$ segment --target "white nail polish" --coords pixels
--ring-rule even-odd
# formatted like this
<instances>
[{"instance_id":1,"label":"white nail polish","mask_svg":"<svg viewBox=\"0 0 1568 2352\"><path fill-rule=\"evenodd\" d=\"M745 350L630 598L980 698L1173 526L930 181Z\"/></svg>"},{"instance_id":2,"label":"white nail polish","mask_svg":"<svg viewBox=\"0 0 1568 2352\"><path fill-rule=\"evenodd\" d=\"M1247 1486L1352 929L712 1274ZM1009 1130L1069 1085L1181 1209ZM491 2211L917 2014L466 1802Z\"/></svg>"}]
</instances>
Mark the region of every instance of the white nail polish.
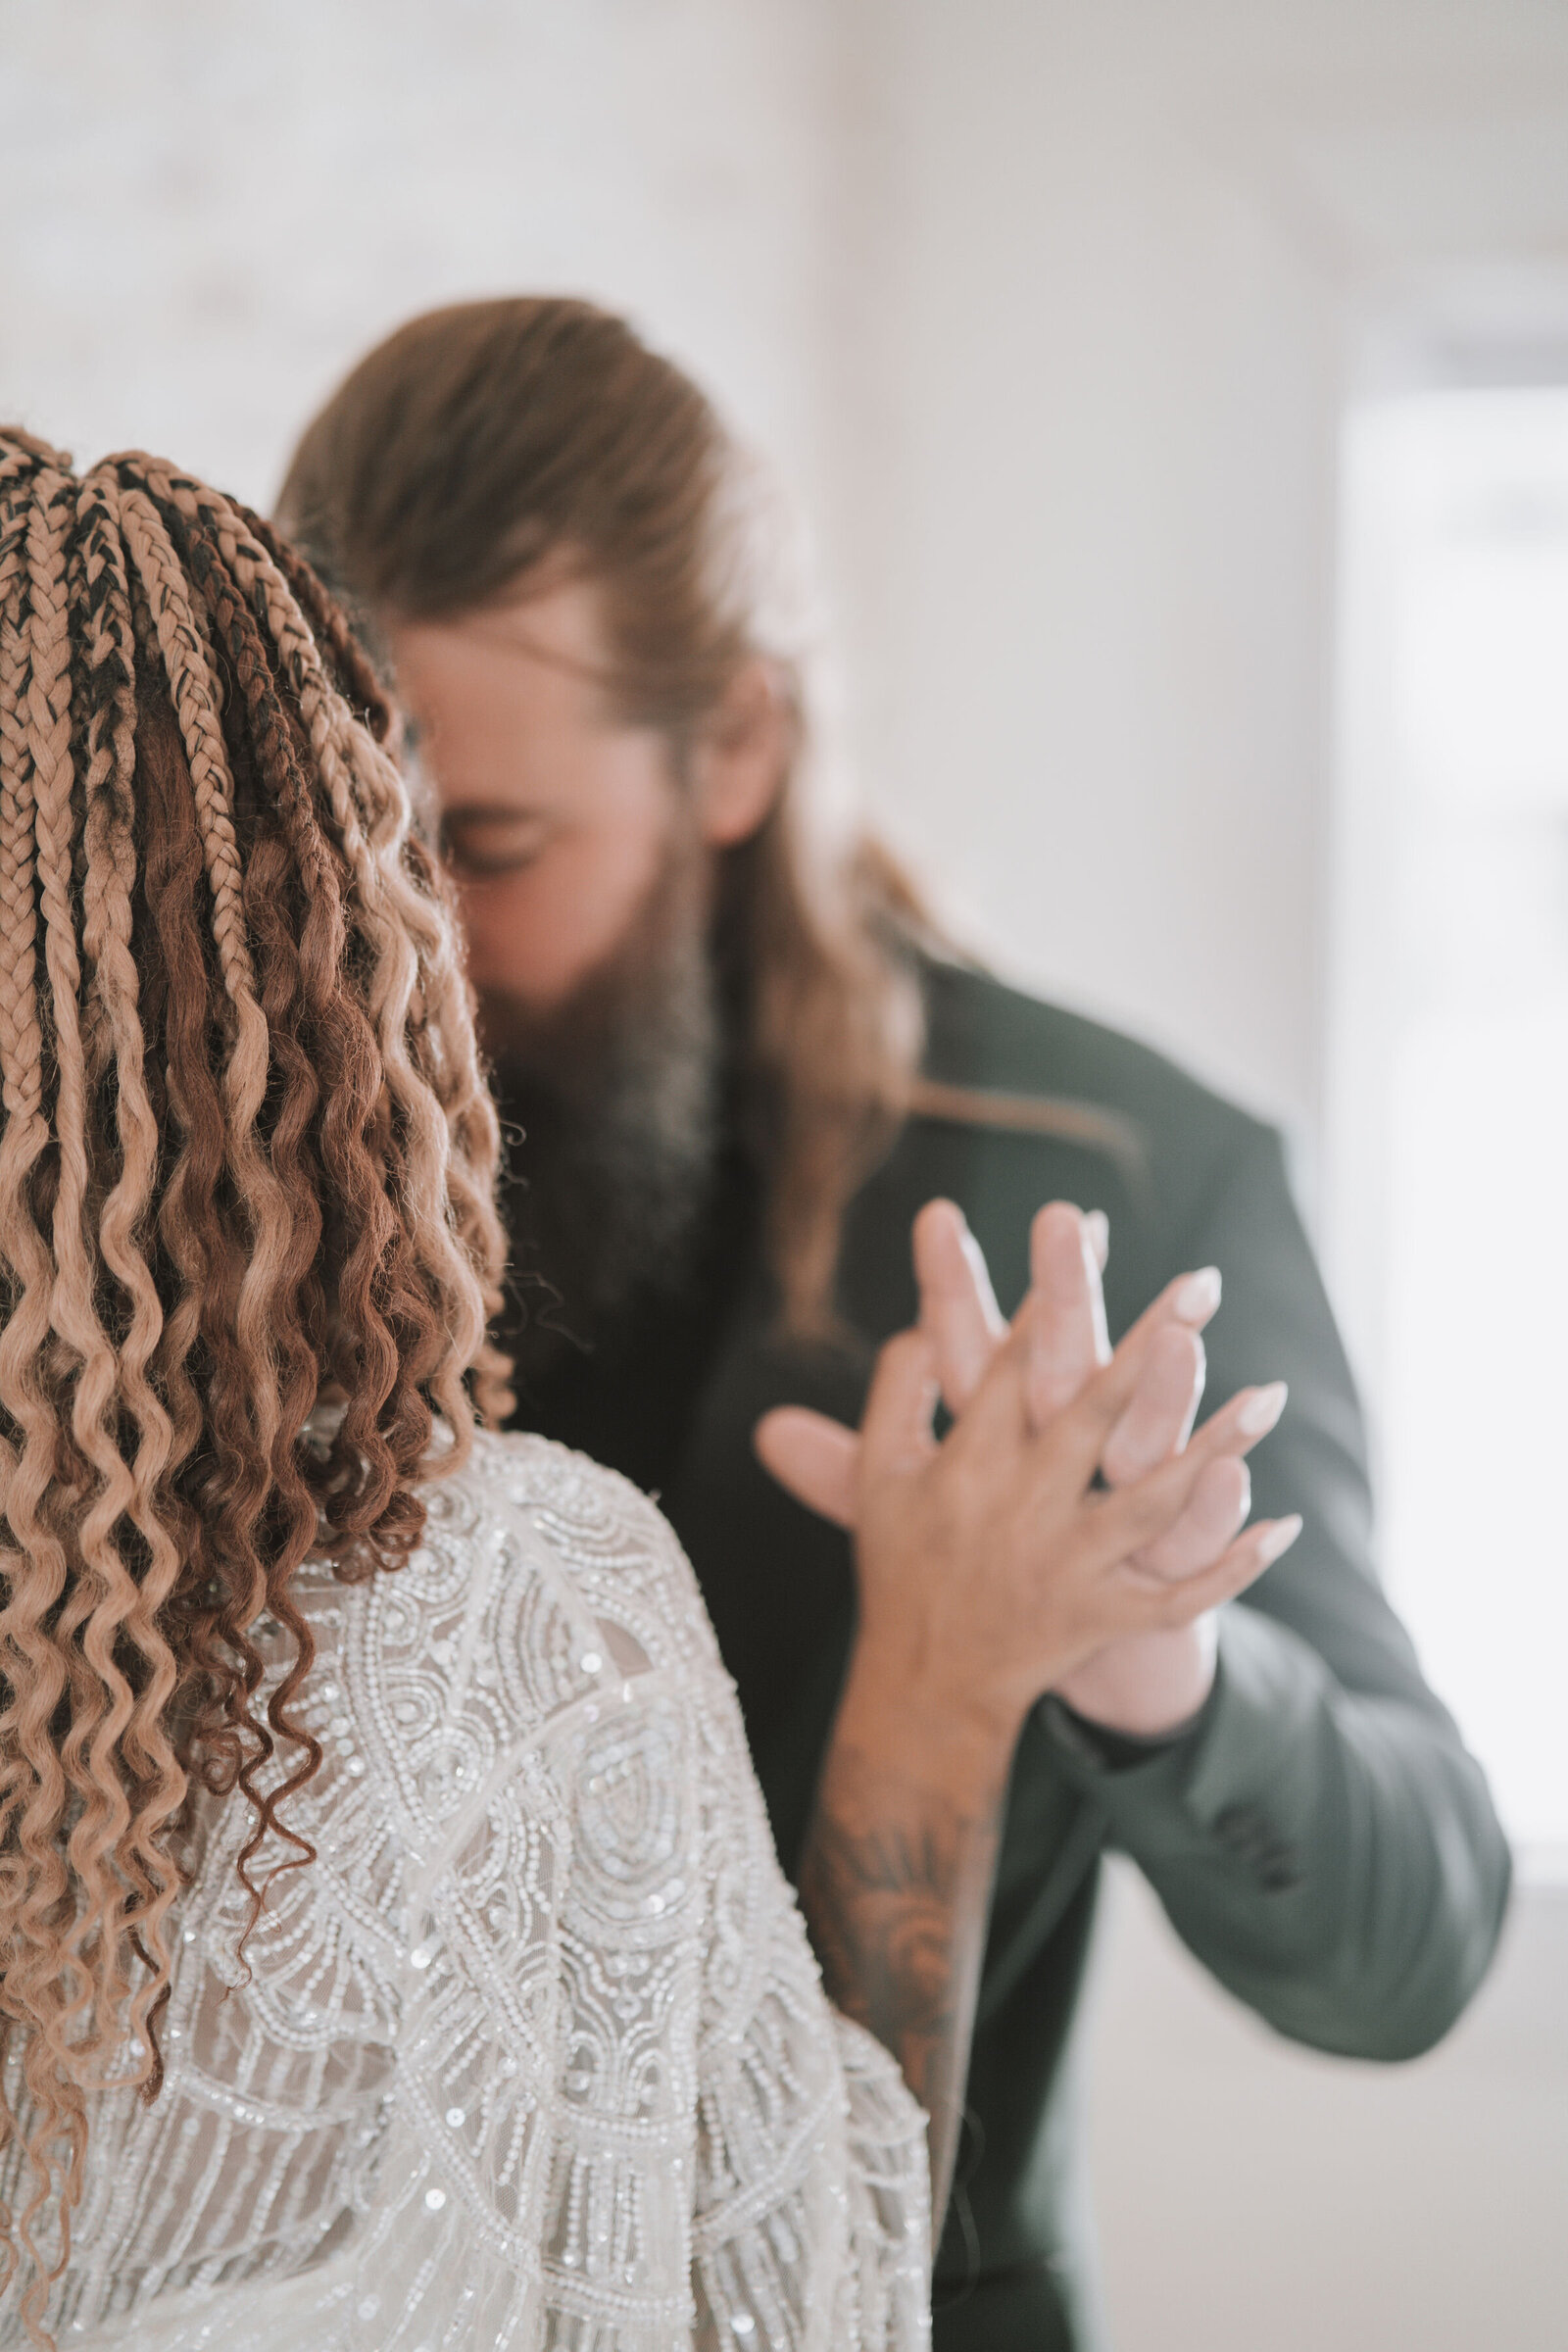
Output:
<instances>
[{"instance_id":1,"label":"white nail polish","mask_svg":"<svg viewBox=\"0 0 1568 2352\"><path fill-rule=\"evenodd\" d=\"M1285 1407L1289 1393L1286 1382L1275 1382L1257 1392L1238 1413L1237 1426L1243 1436L1255 1439L1264 1436L1276 1426Z\"/></svg>"},{"instance_id":2,"label":"white nail polish","mask_svg":"<svg viewBox=\"0 0 1568 2352\"><path fill-rule=\"evenodd\" d=\"M1206 1320L1217 1308L1221 1298L1222 1282L1219 1268L1210 1265L1190 1275L1179 1286L1172 1298L1172 1311L1177 1320L1196 1325Z\"/></svg>"},{"instance_id":3,"label":"white nail polish","mask_svg":"<svg viewBox=\"0 0 1568 2352\"><path fill-rule=\"evenodd\" d=\"M1303 1521L1299 1514L1294 1514L1277 1524L1263 1540L1259 1546L1259 1555L1265 1567L1270 1565L1286 1551L1301 1532Z\"/></svg>"}]
</instances>

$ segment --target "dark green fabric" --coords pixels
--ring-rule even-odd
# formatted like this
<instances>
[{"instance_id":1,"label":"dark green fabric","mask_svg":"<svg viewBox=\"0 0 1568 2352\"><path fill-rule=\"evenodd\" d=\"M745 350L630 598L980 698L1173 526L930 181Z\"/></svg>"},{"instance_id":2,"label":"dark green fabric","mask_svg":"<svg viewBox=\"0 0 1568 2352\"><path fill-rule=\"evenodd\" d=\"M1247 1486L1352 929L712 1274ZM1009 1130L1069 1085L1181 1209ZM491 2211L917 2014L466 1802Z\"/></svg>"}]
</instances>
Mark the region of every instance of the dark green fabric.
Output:
<instances>
[{"instance_id":1,"label":"dark green fabric","mask_svg":"<svg viewBox=\"0 0 1568 2352\"><path fill-rule=\"evenodd\" d=\"M587 1378L597 1450L654 1484L695 1565L739 1691L783 1861L794 1871L853 1623L853 1567L845 1539L789 1501L756 1465L750 1432L769 1404L801 1401L857 1421L876 1345L912 1317L909 1223L930 1197L956 1198L984 1248L1004 1311L1023 1294L1029 1217L1044 1200L1065 1197L1110 1216L1107 1313L1114 1334L1177 1272L1212 1261L1224 1270L1225 1301L1207 1336L1211 1402L1245 1384L1284 1376L1292 1386L1285 1422L1251 1456L1256 1514L1304 1513L1300 1542L1222 1621L1218 1682L1198 1722L1172 1743L1107 1756L1054 1700L1035 1711L1015 1757L967 2093L972 2118L938 2267L938 2352L1086 2352L1102 2341L1085 2259L1074 2043L1102 1850L1118 1845L1143 1868L1188 1946L1225 1985L1284 2034L1326 2050L1395 2060L1428 2048L1456 2017L1489 1964L1506 1897L1509 1860L1484 1785L1373 1577L1363 1425L1342 1348L1290 1192L1278 1136L1135 1042L963 968L930 967L927 1075L950 1084L1094 1104L1137 1131L1139 1154L919 1117L851 1207L840 1296L852 1341L808 1351L775 1339L743 1171L731 1171L726 1260L706 1275L707 1352L661 1348L657 1316L610 1346ZM518 1418L580 1443L585 1374L579 1363L566 1389L523 1400Z\"/></svg>"}]
</instances>

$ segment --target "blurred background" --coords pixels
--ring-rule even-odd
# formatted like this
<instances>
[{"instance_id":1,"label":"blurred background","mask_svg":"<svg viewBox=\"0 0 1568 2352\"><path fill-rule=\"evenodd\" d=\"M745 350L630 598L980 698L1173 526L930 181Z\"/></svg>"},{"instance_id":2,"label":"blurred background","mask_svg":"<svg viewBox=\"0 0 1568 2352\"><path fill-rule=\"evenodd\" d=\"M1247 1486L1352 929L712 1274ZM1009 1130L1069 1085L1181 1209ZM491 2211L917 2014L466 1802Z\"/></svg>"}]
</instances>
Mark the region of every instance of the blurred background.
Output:
<instances>
[{"instance_id":1,"label":"blurred background","mask_svg":"<svg viewBox=\"0 0 1568 2352\"><path fill-rule=\"evenodd\" d=\"M151 445L266 506L296 429L356 355L405 315L446 298L517 289L580 291L633 314L778 461L816 527L849 686L846 723L865 799L977 948L1013 976L1140 1032L1287 1126L1380 1447L1386 1572L1436 1680L1493 1775L1523 1879L1501 1964L1446 2046L1393 2074L1287 2051L1194 1970L1138 1884L1118 1878L1107 1909L1093 2082L1101 2231L1121 2352L1561 2352L1568 2339L1568 1544L1558 1489L1568 1444L1568 7L1560 0L0 0L0 409L90 460L112 446Z\"/></svg>"}]
</instances>

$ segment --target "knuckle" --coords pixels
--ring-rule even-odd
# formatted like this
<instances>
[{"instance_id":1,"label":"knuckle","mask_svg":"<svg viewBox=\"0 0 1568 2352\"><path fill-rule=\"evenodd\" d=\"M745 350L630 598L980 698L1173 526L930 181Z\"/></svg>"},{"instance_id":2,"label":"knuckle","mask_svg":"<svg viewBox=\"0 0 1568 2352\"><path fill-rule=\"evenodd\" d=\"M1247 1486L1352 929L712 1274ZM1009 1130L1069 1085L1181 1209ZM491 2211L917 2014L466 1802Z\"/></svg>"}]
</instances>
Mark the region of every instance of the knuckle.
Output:
<instances>
[{"instance_id":1,"label":"knuckle","mask_svg":"<svg viewBox=\"0 0 1568 2352\"><path fill-rule=\"evenodd\" d=\"M891 1372L911 1371L928 1352L928 1343L916 1329L908 1329L895 1334L883 1344L877 1359L879 1369Z\"/></svg>"}]
</instances>

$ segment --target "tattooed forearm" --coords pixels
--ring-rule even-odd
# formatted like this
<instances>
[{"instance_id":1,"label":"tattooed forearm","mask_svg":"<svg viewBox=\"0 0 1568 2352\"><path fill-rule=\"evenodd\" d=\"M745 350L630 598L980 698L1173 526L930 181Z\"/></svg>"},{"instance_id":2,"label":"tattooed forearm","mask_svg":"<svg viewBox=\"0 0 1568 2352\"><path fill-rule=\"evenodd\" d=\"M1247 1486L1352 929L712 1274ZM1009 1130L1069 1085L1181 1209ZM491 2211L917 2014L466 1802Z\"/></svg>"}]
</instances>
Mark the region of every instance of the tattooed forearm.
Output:
<instances>
[{"instance_id":1,"label":"tattooed forearm","mask_svg":"<svg viewBox=\"0 0 1568 2352\"><path fill-rule=\"evenodd\" d=\"M957 1828L944 1837L929 1827L914 1842L898 1831L858 1834L820 1810L803 1877L802 1893L827 1983L842 2006L899 2054L912 2088L925 2102L952 2037L955 1925L952 1910Z\"/></svg>"},{"instance_id":2,"label":"tattooed forearm","mask_svg":"<svg viewBox=\"0 0 1568 2352\"><path fill-rule=\"evenodd\" d=\"M939 2229L956 2148L997 1841L1002 1783L996 1774L957 1773L945 1785L940 1768L918 1769L840 1738L830 1748L803 1859L799 1892L830 1995L844 2012L868 2028L894 2055L930 2118L934 2212Z\"/></svg>"}]
</instances>

